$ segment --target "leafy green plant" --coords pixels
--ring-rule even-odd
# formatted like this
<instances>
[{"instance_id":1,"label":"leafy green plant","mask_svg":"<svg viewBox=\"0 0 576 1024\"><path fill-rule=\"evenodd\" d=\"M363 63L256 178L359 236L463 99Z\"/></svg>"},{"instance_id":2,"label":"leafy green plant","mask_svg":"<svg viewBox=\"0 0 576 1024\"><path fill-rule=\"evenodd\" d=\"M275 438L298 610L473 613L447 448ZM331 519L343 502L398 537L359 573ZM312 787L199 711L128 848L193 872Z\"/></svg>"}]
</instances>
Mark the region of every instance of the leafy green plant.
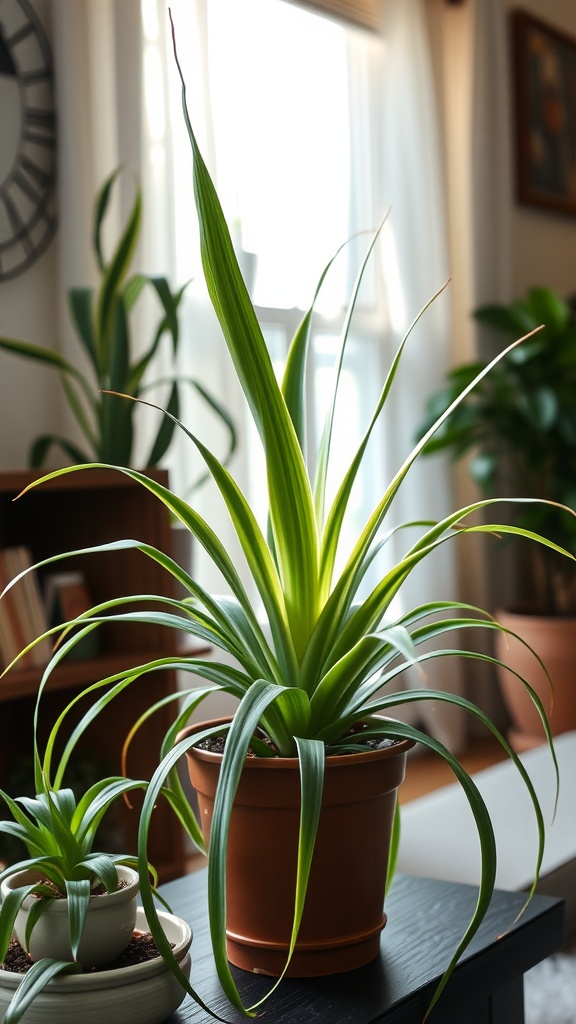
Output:
<instances>
[{"instance_id":1,"label":"leafy green plant","mask_svg":"<svg viewBox=\"0 0 576 1024\"><path fill-rule=\"evenodd\" d=\"M420 436L461 396L460 400L424 447L424 455L447 451L455 461L470 456L466 467L483 494L494 495L500 490L517 495L526 494L547 499L545 503L512 506L515 524L543 534L575 555L576 551L576 521L557 505L576 508L576 318L575 308L548 288L532 288L524 298L505 305L487 305L475 311L475 320L491 329L498 339L517 337L545 324L544 328L519 347L508 352L471 392L463 393L486 365L478 360L454 368L448 374L443 388L430 397ZM576 578L572 564L557 554L553 549L523 545L522 551L532 568L530 588L535 609L549 615L576 613Z\"/></svg>"},{"instance_id":2,"label":"leafy green plant","mask_svg":"<svg viewBox=\"0 0 576 1024\"><path fill-rule=\"evenodd\" d=\"M28 944L35 926L54 900L66 898L73 962L46 957L36 961L34 968L24 975L4 1018L5 1024L16 1024L30 1004L56 974L76 969L79 949L90 900L100 885L110 894L119 886L118 865L137 867L136 857L93 851L94 838L102 818L112 803L121 795L141 785L121 777L105 779L95 784L77 801L71 789L51 787L45 772L36 773L37 796L13 798L0 789L0 795L14 819L0 821L0 830L24 843L30 857L12 864L0 873L0 883L22 872L33 872L37 879L9 889L0 907L0 963L4 962L17 916L28 896L37 897L29 910L26 928L26 940Z\"/></svg>"},{"instance_id":3,"label":"leafy green plant","mask_svg":"<svg viewBox=\"0 0 576 1024\"><path fill-rule=\"evenodd\" d=\"M4 959L13 924L21 904L30 893L40 897L36 905L38 912L32 919L31 931L35 918L45 912L51 900L66 897L78 903L79 910L71 921L72 931L71 940L73 949L77 951L81 937L81 930L92 889L102 884L108 892L116 891L118 883L116 864L136 865L133 857L93 853L92 848L96 828L109 805L121 793L132 787L123 777L98 783L77 802L72 791L66 788L52 790L46 786L34 797L17 797L13 799L0 789L0 795L12 813L13 819L0 822L0 830L21 840L28 850L29 858L8 867L0 875L1 881L23 870L38 870L43 877L42 881L17 889L3 902L0 914L0 963Z\"/></svg>"},{"instance_id":4,"label":"leafy green plant","mask_svg":"<svg viewBox=\"0 0 576 1024\"><path fill-rule=\"evenodd\" d=\"M131 792L148 789L148 781L130 779L122 775L98 779L81 792L77 781L85 768L85 754L75 751L78 741L101 708L119 689L107 695L104 701L94 700L64 744L61 735L62 726L83 702L98 694L101 684L93 684L72 697L52 727L42 755L38 741L38 724L44 720L42 700L51 672L46 670L39 685L34 712L33 772L36 795L12 797L0 789L0 799L12 818L0 820L0 832L17 839L30 855L12 863L0 873L0 884L23 872L31 872L33 880L11 887L0 906L0 965L4 962L17 916L25 900L31 895L38 897L28 912L25 937L28 942L39 920L54 900L66 897L71 947L75 960L68 961L47 957L37 960L23 976L3 1019L3 1024L17 1024L29 1006L56 975L82 970L78 956L90 900L97 893L98 900L117 890L120 883L118 868L125 866L137 871L140 887L145 880L147 895L154 909L156 943L174 959L172 950L156 913L154 900L158 900L168 911L170 907L156 889L157 871L147 860L132 855L94 850L103 818L118 799L128 800ZM161 787L158 793L166 797L184 822L191 818L186 796ZM55 662L66 655L77 639L63 639L54 657ZM181 972L180 983L200 1005L205 1005ZM75 791L64 785L65 776L76 780ZM62 746L62 755L56 760L54 752ZM57 636L62 627L55 627L49 632Z\"/></svg>"},{"instance_id":5,"label":"leafy green plant","mask_svg":"<svg viewBox=\"0 0 576 1024\"><path fill-rule=\"evenodd\" d=\"M305 369L313 307L305 315L290 349L283 381L278 384L256 315L239 270L223 214L189 121L183 85L184 112L193 151L194 179L204 270L208 289L265 452L269 507L269 534L258 524L253 509L226 467L197 436L180 424L201 455L226 504L258 595L253 604L225 545L193 506L147 475L128 468L115 467L153 493L195 535L225 579L231 596L213 596L167 554L136 540L121 540L89 549L93 553L134 547L160 564L189 592L184 600L143 595L101 603L73 622L79 629L59 648L46 672L47 679L67 650L88 632L106 622L154 622L196 637L233 657L235 663L180 655L146 663L95 683L90 722L121 692L150 672L170 667L202 677L207 685L191 689L163 743L159 765L147 789L140 820L139 853L143 906L163 956L178 977L178 967L162 940L144 868L154 803L165 789L192 838L203 849L202 831L185 803L176 772L178 758L203 735L175 742L179 730L206 695L221 689L240 700L227 734L208 856L209 911L215 960L223 987L234 1006L244 1009L225 955L225 880L228 825L236 788L248 748L300 759L302 804L300 844L311 851L320 810L325 760L350 747L349 729L363 721L377 737L414 739L437 753L451 767L462 786L475 818L482 855L482 873L476 908L433 998L436 1003L453 969L487 912L494 886L496 863L494 836L488 811L474 783L444 744L408 725L383 718L400 705L425 700L462 707L494 734L522 777L532 800L540 840L534 876L541 864L544 828L539 802L522 763L485 713L463 697L425 687L408 691L394 686L406 670L440 657L488 658L474 651L450 645L454 631L501 628L486 612L457 602L433 601L393 616L390 606L414 568L449 540L476 534L519 534L574 561L573 556L544 536L512 526L475 523L475 514L493 507L497 499L479 500L435 523L427 517L406 525L419 533L396 564L385 571L367 596L361 596L361 585L386 541L386 517L403 481L428 442L460 402L492 371L498 360L484 368L422 438L396 472L359 535L342 571L336 571L336 558L343 520L368 442L384 411L410 330L395 355L364 437L330 505L326 485L341 360L337 362L334 391L313 473L305 458L302 432L306 409ZM295 942L307 888L309 862L304 857L298 871L291 946ZM537 696L531 692L554 756L546 715ZM126 744L155 709L151 707L130 731ZM273 744L262 746L254 736L258 729ZM264 630L257 611L261 601L268 626ZM342 355L348 335L349 316L342 334ZM71 552L53 556L40 566L67 557ZM76 471L67 467L42 479ZM362 272L349 309L352 315Z\"/></svg>"},{"instance_id":6,"label":"leafy green plant","mask_svg":"<svg viewBox=\"0 0 576 1024\"><path fill-rule=\"evenodd\" d=\"M173 292L165 277L129 273L140 232L142 209L141 192L137 190L133 205L116 246L108 260L104 252L103 227L113 187L120 171L115 171L105 182L97 196L94 209L93 248L100 279L99 288L80 287L71 289L68 295L70 314L80 348L79 362L71 362L55 350L0 336L0 349L57 370L70 408L83 441L77 442L52 433L41 436L31 446L29 461L32 467L42 466L53 447L75 463L97 460L130 466L134 464L135 427L134 420L135 407L108 393L115 390L136 398L163 387L169 388L168 410L178 417L183 384L192 387L225 427L227 442L226 462L236 447L236 428L223 406L195 379L179 375L166 378L149 379L149 372L165 338L170 339L172 361L177 356L180 335L178 315L185 287ZM159 311L148 347L132 336L130 318L144 289L153 292ZM171 444L175 425L169 418L163 418L147 455L141 463L146 467L156 467Z\"/></svg>"}]
</instances>

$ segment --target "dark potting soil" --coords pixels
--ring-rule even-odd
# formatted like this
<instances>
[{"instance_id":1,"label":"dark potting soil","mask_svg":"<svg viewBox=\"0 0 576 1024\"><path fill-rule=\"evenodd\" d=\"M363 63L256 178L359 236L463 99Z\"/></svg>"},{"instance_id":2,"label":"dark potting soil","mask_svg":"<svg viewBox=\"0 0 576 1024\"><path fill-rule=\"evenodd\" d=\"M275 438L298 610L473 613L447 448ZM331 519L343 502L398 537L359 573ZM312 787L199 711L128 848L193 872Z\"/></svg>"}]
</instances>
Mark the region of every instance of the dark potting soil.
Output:
<instances>
[{"instance_id":1,"label":"dark potting soil","mask_svg":"<svg viewBox=\"0 0 576 1024\"><path fill-rule=\"evenodd\" d=\"M122 954L114 960L97 968L85 968L83 973L91 973L107 971L136 965L155 958L160 955L157 947L150 933L135 931L129 944ZM21 974L25 974L32 965L32 961L16 940L12 940L9 945L4 963L0 965L0 970L8 971Z\"/></svg>"},{"instance_id":2,"label":"dark potting soil","mask_svg":"<svg viewBox=\"0 0 576 1024\"><path fill-rule=\"evenodd\" d=\"M395 745L402 741L394 738L381 738L375 737L363 739L361 733L368 728L367 723L359 722L350 728L348 735L353 742L374 750L383 749ZM203 740L196 744L197 748L213 753L223 754L226 741L226 735L214 735ZM272 757L277 755L277 750L268 737L263 734L259 737L270 747ZM246 756L251 757L258 756L250 747Z\"/></svg>"},{"instance_id":3,"label":"dark potting soil","mask_svg":"<svg viewBox=\"0 0 576 1024\"><path fill-rule=\"evenodd\" d=\"M57 887L50 879L45 878L41 880L41 884L51 890L54 899L66 899L65 893L61 892ZM91 884L90 895L95 896L105 895L107 891L103 883L99 881L96 881ZM125 878L118 880L118 889L126 888L131 883ZM36 893L32 893L33 897L39 899L45 898Z\"/></svg>"}]
</instances>

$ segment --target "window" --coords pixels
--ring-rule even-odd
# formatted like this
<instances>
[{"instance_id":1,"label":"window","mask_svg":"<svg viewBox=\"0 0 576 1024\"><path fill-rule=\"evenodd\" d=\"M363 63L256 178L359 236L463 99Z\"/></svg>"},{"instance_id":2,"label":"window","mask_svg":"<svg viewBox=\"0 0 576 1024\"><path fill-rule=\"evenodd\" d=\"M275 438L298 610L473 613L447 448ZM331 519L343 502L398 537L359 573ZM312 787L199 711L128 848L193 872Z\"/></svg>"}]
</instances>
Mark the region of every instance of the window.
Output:
<instances>
[{"instance_id":1,"label":"window","mask_svg":"<svg viewBox=\"0 0 576 1024\"><path fill-rule=\"evenodd\" d=\"M378 67L382 44L368 33L277 0L211 0L206 9L204 94L209 96L207 143L218 190L235 241L252 279L251 293L275 364L280 375L289 342L303 313L311 303L320 274L343 242L360 232L338 255L318 299L310 361L310 379L315 415L309 424L309 452L315 451L331 389L344 315L359 266L370 241L370 233L382 216L375 184L374 164L365 160L371 133L367 126L379 93L369 89L370 67ZM337 443L340 465L331 466L329 478L338 483L361 438L384 376L386 312L377 282L377 262L371 258L362 287L348 343L339 392L339 408L344 411ZM371 460L351 504L351 531L355 536L377 500L382 475L383 453L376 442L367 458ZM174 161L177 177L178 208L182 210L182 195L189 187L189 146L184 132L176 130ZM266 515L256 435L248 432L250 451L248 474L251 497ZM176 238L179 261L177 279L191 277L189 237ZM189 38L193 25L181 30L186 5L175 5L175 19L182 36ZM180 103L177 83L173 103Z\"/></svg>"}]
</instances>

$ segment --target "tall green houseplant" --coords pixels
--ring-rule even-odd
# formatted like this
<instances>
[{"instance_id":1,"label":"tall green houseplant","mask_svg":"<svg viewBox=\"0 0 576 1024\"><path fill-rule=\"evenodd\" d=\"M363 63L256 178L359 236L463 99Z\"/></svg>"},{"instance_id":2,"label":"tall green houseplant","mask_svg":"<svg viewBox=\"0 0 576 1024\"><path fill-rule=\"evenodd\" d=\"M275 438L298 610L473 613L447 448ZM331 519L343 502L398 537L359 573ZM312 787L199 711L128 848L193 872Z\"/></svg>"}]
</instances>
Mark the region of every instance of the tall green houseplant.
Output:
<instances>
[{"instance_id":1,"label":"tall green houseplant","mask_svg":"<svg viewBox=\"0 0 576 1024\"><path fill-rule=\"evenodd\" d=\"M177 357L180 339L179 313L185 286L174 292L166 278L130 272L140 233L142 214L142 197L139 189L119 238L109 257L105 253L103 230L113 188L120 171L114 171L104 183L95 200L92 241L95 260L100 279L98 287L73 287L68 294L69 310L79 348L79 358L73 362L50 348L0 336L0 349L53 369L59 373L65 396L78 428L79 441L54 434L43 434L32 443L29 456L30 467L44 466L50 452L55 449L69 461L80 463L95 460L129 466L135 465L135 405L108 393L113 391L137 398L169 388L167 409L174 417L180 413L182 388L186 384L198 393L224 426L227 439L227 460L236 446L235 426L224 408L196 379L179 374L153 378L154 361L165 338L169 339L172 365ZM131 321L140 297L145 290L153 292L157 309L148 343L136 336ZM164 416L140 466L157 467L171 444L175 427L173 420Z\"/></svg>"},{"instance_id":2,"label":"tall green houseplant","mask_svg":"<svg viewBox=\"0 0 576 1024\"><path fill-rule=\"evenodd\" d=\"M509 351L470 392L468 386L485 368L486 362L476 360L451 369L442 388L429 399L427 413L419 432L419 437L460 398L424 448L424 454L447 452L454 461L466 458L468 471L484 495L503 493L544 498L547 502L515 505L510 509L517 526L542 533L575 555L576 551L576 521L557 506L576 508L576 313L574 305L560 298L551 288L537 287L512 303L483 306L474 312L475 321L489 329L498 344L543 327L522 345ZM531 571L529 589L534 610L546 615L576 614L576 575L572 564L549 548L529 546L526 552Z\"/></svg>"},{"instance_id":3,"label":"tall green houseplant","mask_svg":"<svg viewBox=\"0 0 576 1024\"><path fill-rule=\"evenodd\" d=\"M147 840L158 795L168 787L182 820L201 849L206 845L198 822L183 809L182 789L175 771L179 758L201 740L223 732L225 739L208 849L209 916L215 959L222 985L234 1006L244 1009L226 956L227 846L236 790L244 773L247 750L266 761L296 760L300 782L300 818L288 961L296 948L323 809L323 791L330 764L345 754L373 759L373 746L404 739L420 741L446 761L463 787L476 822L482 855L482 875L476 908L435 995L436 1002L452 970L487 912L494 886L496 859L493 829L484 801L456 757L437 740L389 716L398 705L423 700L462 707L492 731L516 766L532 798L541 843L534 870L537 877L543 849L544 825L537 797L523 765L486 715L463 697L425 687L408 691L397 684L405 671L437 657L477 658L475 651L451 645L450 635L478 629L499 630L498 624L481 610L437 600L394 614L392 603L414 568L451 538L480 533L496 534L496 526L476 523L473 515L496 504L491 498L475 502L434 523L423 507L418 513L419 536L394 566L383 571L369 595L362 596L361 586L387 538L387 514L404 480L432 436L456 406L494 367L485 367L408 455L382 494L341 570L336 565L342 524L370 437L380 423L410 331L404 338L390 368L361 443L330 504L326 488L339 377L339 369L314 470L306 461L302 433L306 409L305 367L313 308L305 315L291 347L282 383L277 381L258 321L241 275L221 207L187 115L184 90L184 110L193 152L194 180L204 270L209 292L265 452L269 508L269 532L259 524L252 507L228 470L199 437L184 427L193 446L201 455L227 507L258 596L251 600L225 544L193 506L153 479L135 470L117 467L155 495L192 532L223 576L229 596L214 595L164 553L136 540L121 540L90 550L112 552L131 545L161 564L189 593L184 601L147 595L105 602L74 621L81 628L62 642L46 672L45 682L67 652L88 632L108 622L154 622L206 641L226 655L220 660L181 655L118 672L91 687L92 704L74 733L75 740L120 691L143 682L144 675L170 665L204 679L205 686L191 689L163 743L160 763L149 785L141 812L139 848L143 902L150 926L168 963L171 955L162 938L145 874ZM224 691L239 701L231 721L176 740L189 716L208 694ZM525 530L531 541L575 560L546 537ZM345 840L356 846L363 838L351 833ZM538 698L533 698L547 730L546 718ZM342 334L342 353L347 341L349 317ZM76 471L70 466L43 479ZM519 533L516 527L501 526L502 533ZM127 739L127 746L141 723L136 722ZM260 606L265 610L267 630L262 627ZM44 565L68 557L58 553Z\"/></svg>"}]
</instances>

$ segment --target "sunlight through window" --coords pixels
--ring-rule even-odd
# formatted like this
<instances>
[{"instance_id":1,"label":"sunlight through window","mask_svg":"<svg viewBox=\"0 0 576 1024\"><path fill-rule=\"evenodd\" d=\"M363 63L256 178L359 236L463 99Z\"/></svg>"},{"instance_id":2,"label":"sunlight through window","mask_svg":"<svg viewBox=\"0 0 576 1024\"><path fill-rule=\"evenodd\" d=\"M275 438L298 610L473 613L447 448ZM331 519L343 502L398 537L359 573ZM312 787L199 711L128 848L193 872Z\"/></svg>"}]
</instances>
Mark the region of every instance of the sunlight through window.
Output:
<instances>
[{"instance_id":1,"label":"sunlight through window","mask_svg":"<svg viewBox=\"0 0 576 1024\"><path fill-rule=\"evenodd\" d=\"M253 298L259 306L306 308L320 271L349 233L350 146L346 44L346 31L341 26L286 3L272 3L268 0L212 0L209 6L210 72L219 190L229 216L237 222L243 247L258 256ZM323 306L342 307L345 268L341 262L322 293Z\"/></svg>"}]
</instances>

